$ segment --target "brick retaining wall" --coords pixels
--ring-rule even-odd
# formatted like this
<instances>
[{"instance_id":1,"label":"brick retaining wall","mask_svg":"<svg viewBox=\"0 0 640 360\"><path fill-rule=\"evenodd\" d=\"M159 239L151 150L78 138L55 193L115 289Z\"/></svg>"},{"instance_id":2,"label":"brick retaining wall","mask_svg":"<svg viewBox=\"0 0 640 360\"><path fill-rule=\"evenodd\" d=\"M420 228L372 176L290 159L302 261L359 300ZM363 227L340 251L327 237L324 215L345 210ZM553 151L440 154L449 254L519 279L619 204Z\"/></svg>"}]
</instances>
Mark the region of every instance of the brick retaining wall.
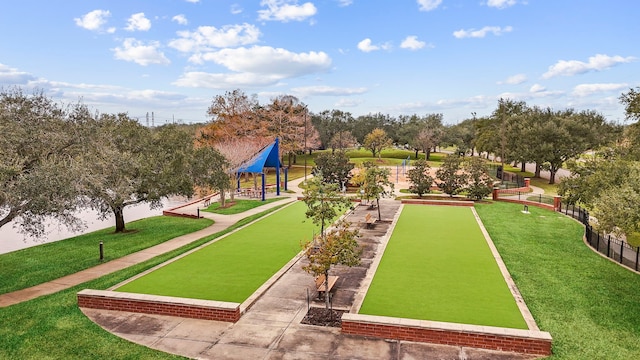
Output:
<instances>
[{"instance_id":1,"label":"brick retaining wall","mask_svg":"<svg viewBox=\"0 0 640 360\"><path fill-rule=\"evenodd\" d=\"M378 338L461 346L545 356L551 355L551 348L552 338L548 332L480 326L396 318L347 313L342 315L342 332L346 334L374 337Z\"/></svg>"},{"instance_id":2,"label":"brick retaining wall","mask_svg":"<svg viewBox=\"0 0 640 360\"><path fill-rule=\"evenodd\" d=\"M416 199L402 199L401 204L408 204L431 205L437 205L460 206L465 206L470 207L474 206L474 202L465 200L438 200Z\"/></svg>"},{"instance_id":3,"label":"brick retaining wall","mask_svg":"<svg viewBox=\"0 0 640 360\"><path fill-rule=\"evenodd\" d=\"M82 308L88 308L123 311L139 313L174 316L207 320L213 320L229 322L237 322L240 318L240 304L226 302L179 298L172 297L109 291L84 289L77 294L78 306Z\"/></svg>"}]
</instances>

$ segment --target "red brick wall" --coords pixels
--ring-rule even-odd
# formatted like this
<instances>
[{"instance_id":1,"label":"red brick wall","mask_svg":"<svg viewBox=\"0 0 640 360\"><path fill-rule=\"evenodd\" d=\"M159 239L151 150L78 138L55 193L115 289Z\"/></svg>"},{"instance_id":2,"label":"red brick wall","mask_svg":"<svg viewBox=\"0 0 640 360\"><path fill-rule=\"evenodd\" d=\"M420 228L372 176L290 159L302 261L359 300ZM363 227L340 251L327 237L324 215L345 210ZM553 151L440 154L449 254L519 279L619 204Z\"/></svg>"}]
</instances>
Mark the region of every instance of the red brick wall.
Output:
<instances>
[{"instance_id":1,"label":"red brick wall","mask_svg":"<svg viewBox=\"0 0 640 360\"><path fill-rule=\"evenodd\" d=\"M556 210L554 206L555 205L552 205L536 202L524 200L509 199L501 198L496 200L498 201L505 202L514 203L531 206L533 206L549 210L553 210L554 211Z\"/></svg>"},{"instance_id":2,"label":"red brick wall","mask_svg":"<svg viewBox=\"0 0 640 360\"><path fill-rule=\"evenodd\" d=\"M465 206L469 207L474 206L474 202L470 201L462 200L431 200L409 199L403 199L401 204L408 204L437 205L460 206Z\"/></svg>"},{"instance_id":3,"label":"red brick wall","mask_svg":"<svg viewBox=\"0 0 640 360\"><path fill-rule=\"evenodd\" d=\"M89 294L82 291L77 294L78 306L82 308L90 308L122 311L160 315L164 315L217 321L236 322L240 319L240 309L239 304L235 309L229 308L220 308L195 304L181 304L173 302L147 300L145 299L135 299L127 297L118 297L118 292L111 292L113 296Z\"/></svg>"},{"instance_id":4,"label":"red brick wall","mask_svg":"<svg viewBox=\"0 0 640 360\"><path fill-rule=\"evenodd\" d=\"M342 332L348 334L400 340L470 347L494 350L547 356L551 354L551 339L502 335L494 333L482 333L419 327L395 325L347 320L342 320Z\"/></svg>"}]
</instances>

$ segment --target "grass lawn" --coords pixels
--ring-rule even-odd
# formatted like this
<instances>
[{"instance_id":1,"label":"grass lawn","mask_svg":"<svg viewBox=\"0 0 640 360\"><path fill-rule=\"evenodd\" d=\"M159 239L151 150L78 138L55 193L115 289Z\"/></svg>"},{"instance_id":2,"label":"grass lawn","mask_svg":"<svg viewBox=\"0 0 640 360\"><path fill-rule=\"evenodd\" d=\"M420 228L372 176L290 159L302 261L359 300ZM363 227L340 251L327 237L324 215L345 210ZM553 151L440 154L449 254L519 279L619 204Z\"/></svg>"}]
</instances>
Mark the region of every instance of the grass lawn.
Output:
<instances>
[{"instance_id":1,"label":"grass lawn","mask_svg":"<svg viewBox=\"0 0 640 360\"><path fill-rule=\"evenodd\" d=\"M582 241L584 227L568 217L543 209L529 207L530 215L521 214L521 205L497 202L492 204L475 205L477 210L541 330L550 332L553 338L553 359L640 359L640 275L628 271L594 253Z\"/></svg>"},{"instance_id":2,"label":"grass lawn","mask_svg":"<svg viewBox=\"0 0 640 360\"><path fill-rule=\"evenodd\" d=\"M256 200L234 199L233 205L221 208L219 202L213 203L208 207L202 210L205 211L225 215L229 215L241 213L248 210L267 204L284 199L284 197L280 197L276 198L271 198L264 200L266 201Z\"/></svg>"},{"instance_id":3,"label":"grass lawn","mask_svg":"<svg viewBox=\"0 0 640 360\"><path fill-rule=\"evenodd\" d=\"M302 202L297 202L264 219L200 250L165 266L117 289L117 291L234 302L243 302L265 282L301 250L300 244L303 240L312 238L313 233L317 228L310 219L305 218L306 205Z\"/></svg>"},{"instance_id":4,"label":"grass lawn","mask_svg":"<svg viewBox=\"0 0 640 360\"><path fill-rule=\"evenodd\" d=\"M137 274L233 230L276 209L270 209L242 220L230 228L192 243L169 253L161 255L143 263L60 292L8 307L0 309L0 359L176 359L183 358L147 348L122 339L104 330L87 318L78 308L76 295L78 291L86 288L95 289L106 289ZM167 216L161 219L172 219Z\"/></svg>"},{"instance_id":5,"label":"grass lawn","mask_svg":"<svg viewBox=\"0 0 640 360\"><path fill-rule=\"evenodd\" d=\"M465 207L405 205L359 313L366 314L491 326L527 329L526 324L485 240L471 210Z\"/></svg>"},{"instance_id":6,"label":"grass lawn","mask_svg":"<svg viewBox=\"0 0 640 360\"><path fill-rule=\"evenodd\" d=\"M126 225L128 231L124 233L114 233L114 227L109 228L78 236L0 255L0 293L5 293L29 287L77 272L100 264L99 257L99 244L101 240L104 244L104 253L105 261L113 260L158 244L179 236L196 231L211 225L212 221L208 219L194 219L158 216L131 222Z\"/></svg>"}]
</instances>

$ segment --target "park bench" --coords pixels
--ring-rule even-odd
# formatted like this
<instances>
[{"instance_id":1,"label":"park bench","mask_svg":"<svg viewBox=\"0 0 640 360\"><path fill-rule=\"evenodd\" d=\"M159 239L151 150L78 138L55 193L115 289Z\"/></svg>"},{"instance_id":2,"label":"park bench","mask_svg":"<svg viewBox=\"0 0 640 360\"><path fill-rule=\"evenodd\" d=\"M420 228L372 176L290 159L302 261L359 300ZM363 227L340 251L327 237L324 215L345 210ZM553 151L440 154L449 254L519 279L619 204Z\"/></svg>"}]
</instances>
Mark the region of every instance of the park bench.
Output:
<instances>
[{"instance_id":1,"label":"park bench","mask_svg":"<svg viewBox=\"0 0 640 360\"><path fill-rule=\"evenodd\" d=\"M321 298L321 295L324 293L330 292L333 287L338 279L340 277L336 276L329 276L328 284L325 284L325 275L321 275L317 277L316 276L315 282L316 288L318 292L318 298Z\"/></svg>"},{"instance_id":2,"label":"park bench","mask_svg":"<svg viewBox=\"0 0 640 360\"><path fill-rule=\"evenodd\" d=\"M376 220L370 213L366 213L368 214L365 217L365 219L366 227L369 228L373 226L375 224Z\"/></svg>"}]
</instances>

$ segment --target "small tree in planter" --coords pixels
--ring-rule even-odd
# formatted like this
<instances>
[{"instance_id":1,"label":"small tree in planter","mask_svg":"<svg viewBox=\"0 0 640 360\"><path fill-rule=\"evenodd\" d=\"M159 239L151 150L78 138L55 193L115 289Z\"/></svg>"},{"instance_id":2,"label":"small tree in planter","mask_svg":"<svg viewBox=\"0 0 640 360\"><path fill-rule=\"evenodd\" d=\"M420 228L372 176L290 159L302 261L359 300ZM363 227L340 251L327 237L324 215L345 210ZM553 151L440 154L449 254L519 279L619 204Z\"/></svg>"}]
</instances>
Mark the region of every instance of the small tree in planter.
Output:
<instances>
[{"instance_id":1,"label":"small tree in planter","mask_svg":"<svg viewBox=\"0 0 640 360\"><path fill-rule=\"evenodd\" d=\"M325 301L326 309L329 310L330 304L328 293L329 293L329 271L333 265L356 266L360 264L360 259L362 250L357 242L359 235L358 229L349 230L349 223L341 221L336 227L324 236L318 236L312 241L307 242L303 244L304 253L309 262L308 265L303 266L303 270L317 277L323 275L325 278Z\"/></svg>"},{"instance_id":2,"label":"small tree in planter","mask_svg":"<svg viewBox=\"0 0 640 360\"><path fill-rule=\"evenodd\" d=\"M437 184L440 189L451 197L463 190L466 183L466 175L459 172L461 167L461 158L456 155L448 155L443 161L441 166L436 173L437 177L440 181Z\"/></svg>"},{"instance_id":3,"label":"small tree in planter","mask_svg":"<svg viewBox=\"0 0 640 360\"><path fill-rule=\"evenodd\" d=\"M429 192L434 180L430 175L430 167L427 161L422 159L414 161L414 167L407 171L407 175L411 183L409 191L416 194L420 197L424 194Z\"/></svg>"},{"instance_id":4,"label":"small tree in planter","mask_svg":"<svg viewBox=\"0 0 640 360\"><path fill-rule=\"evenodd\" d=\"M378 211L378 220L381 220L381 215L379 203L380 197L389 196L393 193L394 184L389 180L390 172L389 168L382 168L371 162L364 162L365 171L364 182L361 189L364 190L364 195L367 199L371 198L375 198Z\"/></svg>"},{"instance_id":5,"label":"small tree in planter","mask_svg":"<svg viewBox=\"0 0 640 360\"><path fill-rule=\"evenodd\" d=\"M324 181L321 173L317 173L314 177L309 180L307 188L303 192L303 200L308 208L305 214L307 218L311 218L313 223L321 227L321 236L324 236L325 229L327 225L334 221L340 210L347 208L352 205L350 200L339 193L339 185L334 183L328 183Z\"/></svg>"}]
</instances>

